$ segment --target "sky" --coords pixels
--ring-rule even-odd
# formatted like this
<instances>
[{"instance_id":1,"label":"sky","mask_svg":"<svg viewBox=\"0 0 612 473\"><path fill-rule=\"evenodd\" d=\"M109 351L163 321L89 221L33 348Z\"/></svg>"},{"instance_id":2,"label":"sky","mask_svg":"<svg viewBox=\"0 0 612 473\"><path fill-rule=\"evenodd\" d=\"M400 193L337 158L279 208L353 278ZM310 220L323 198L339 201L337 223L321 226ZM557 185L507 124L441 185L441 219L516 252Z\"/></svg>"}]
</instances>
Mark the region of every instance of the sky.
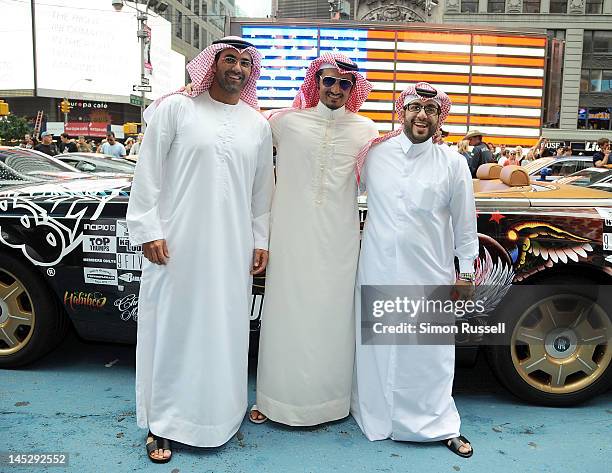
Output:
<instances>
[{"instance_id":1,"label":"sky","mask_svg":"<svg viewBox=\"0 0 612 473\"><path fill-rule=\"evenodd\" d=\"M271 0L236 0L235 5L240 8L243 12L245 16L250 17L265 17L270 14L271 6Z\"/></svg>"}]
</instances>

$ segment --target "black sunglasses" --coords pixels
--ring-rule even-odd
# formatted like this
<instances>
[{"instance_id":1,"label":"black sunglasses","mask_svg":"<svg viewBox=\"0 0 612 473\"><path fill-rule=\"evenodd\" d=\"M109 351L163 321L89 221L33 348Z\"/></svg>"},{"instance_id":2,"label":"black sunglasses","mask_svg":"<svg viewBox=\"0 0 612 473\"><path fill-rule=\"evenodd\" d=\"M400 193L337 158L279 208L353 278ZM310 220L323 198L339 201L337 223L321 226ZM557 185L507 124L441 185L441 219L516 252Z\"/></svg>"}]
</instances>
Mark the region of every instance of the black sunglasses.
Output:
<instances>
[{"instance_id":1,"label":"black sunglasses","mask_svg":"<svg viewBox=\"0 0 612 473\"><path fill-rule=\"evenodd\" d=\"M341 89L345 91L350 89L353 85L353 82L347 79L330 76L322 76L321 79L323 86L328 88L333 87L339 80L339 85Z\"/></svg>"}]
</instances>

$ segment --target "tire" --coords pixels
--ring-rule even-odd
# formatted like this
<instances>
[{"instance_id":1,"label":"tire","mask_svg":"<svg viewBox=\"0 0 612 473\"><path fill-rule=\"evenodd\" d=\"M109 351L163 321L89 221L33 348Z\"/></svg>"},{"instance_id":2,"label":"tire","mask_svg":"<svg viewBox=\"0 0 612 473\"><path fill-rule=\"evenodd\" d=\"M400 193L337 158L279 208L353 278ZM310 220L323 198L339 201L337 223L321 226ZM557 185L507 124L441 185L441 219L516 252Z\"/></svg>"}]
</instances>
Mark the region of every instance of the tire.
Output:
<instances>
[{"instance_id":1,"label":"tire","mask_svg":"<svg viewBox=\"0 0 612 473\"><path fill-rule=\"evenodd\" d=\"M16 368L30 363L40 358L54 348L63 340L70 322L51 290L33 268L20 259L8 254L0 254L0 368Z\"/></svg>"},{"instance_id":2,"label":"tire","mask_svg":"<svg viewBox=\"0 0 612 473\"><path fill-rule=\"evenodd\" d=\"M550 279L533 286L519 286L521 297L512 297L512 303L500 308L499 321L506 321L506 330L513 334L509 346L489 346L486 350L488 362L497 378L511 393L530 403L558 407L580 404L609 389L612 385L612 345L610 338L612 331L612 319L607 296L601 297L605 290L600 293L595 283L588 285L589 281L566 278L562 281ZM590 344L582 341L598 340ZM588 308L581 317L581 310Z\"/></svg>"}]
</instances>

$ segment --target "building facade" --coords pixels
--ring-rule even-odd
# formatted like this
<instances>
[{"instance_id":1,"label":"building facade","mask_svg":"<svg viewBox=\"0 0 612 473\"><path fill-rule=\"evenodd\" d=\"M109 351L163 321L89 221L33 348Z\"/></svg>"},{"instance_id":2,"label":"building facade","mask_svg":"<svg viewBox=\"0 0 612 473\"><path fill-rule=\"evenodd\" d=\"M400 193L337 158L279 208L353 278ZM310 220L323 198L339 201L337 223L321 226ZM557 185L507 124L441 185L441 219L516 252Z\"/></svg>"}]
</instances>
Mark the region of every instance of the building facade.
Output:
<instances>
[{"instance_id":1,"label":"building facade","mask_svg":"<svg viewBox=\"0 0 612 473\"><path fill-rule=\"evenodd\" d=\"M581 141L593 142L602 137L612 138L612 0L357 0L346 2L336 2L346 19L371 21L443 23L484 27L489 24L497 29L531 29L546 31L549 38L549 46L547 58L549 74L545 79L545 91L543 117L543 135L552 141L565 142ZM283 18L291 17L312 19L317 18L330 18L328 0L273 0L272 16ZM552 67L557 53L561 53L558 67ZM321 13L327 8L327 17Z\"/></svg>"},{"instance_id":2,"label":"building facade","mask_svg":"<svg viewBox=\"0 0 612 473\"><path fill-rule=\"evenodd\" d=\"M169 5L162 16L172 23L172 49L184 55L188 62L192 59L213 41L223 37L230 17L236 16L235 0L165 0Z\"/></svg>"},{"instance_id":3,"label":"building facade","mask_svg":"<svg viewBox=\"0 0 612 473\"><path fill-rule=\"evenodd\" d=\"M564 51L560 84L561 93L558 119L546 124L542 134L552 140L570 142L577 140L595 141L601 137L612 137L612 0L445 0L442 22L447 23L479 25L492 25L511 28L538 28L546 30L550 39L563 40ZM551 87L555 77L548 77L547 87Z\"/></svg>"}]
</instances>

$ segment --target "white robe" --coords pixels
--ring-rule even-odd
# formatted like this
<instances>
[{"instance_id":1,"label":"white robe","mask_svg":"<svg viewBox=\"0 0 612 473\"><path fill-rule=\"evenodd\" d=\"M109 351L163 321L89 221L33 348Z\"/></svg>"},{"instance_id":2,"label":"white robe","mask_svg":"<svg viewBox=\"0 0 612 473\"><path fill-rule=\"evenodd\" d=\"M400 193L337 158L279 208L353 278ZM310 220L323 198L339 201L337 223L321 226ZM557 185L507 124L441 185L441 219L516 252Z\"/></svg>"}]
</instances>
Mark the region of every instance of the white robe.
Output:
<instances>
[{"instance_id":1,"label":"white robe","mask_svg":"<svg viewBox=\"0 0 612 473\"><path fill-rule=\"evenodd\" d=\"M273 185L271 132L267 121L256 111L241 101L235 106L214 101L206 91L195 99L179 95L169 96L159 105L147 129L135 173L127 215L130 238L133 244L166 238L170 257L167 265L155 265L145 259L139 297L136 361L136 394L137 422L140 427L149 427L154 434L194 446L211 447L224 444L239 428L247 408L247 374L251 281L250 270L254 248L268 249L269 212Z\"/></svg>"},{"instance_id":2,"label":"white robe","mask_svg":"<svg viewBox=\"0 0 612 473\"><path fill-rule=\"evenodd\" d=\"M353 297L359 247L359 221L356 197L355 160L358 151L369 139L378 136L377 128L371 120L341 108L333 111L320 102L316 107L287 113L271 120L271 125L277 152L277 183L272 206L269 265L267 271L259 350L257 389L257 404L260 411L274 421L295 426L309 426L346 417L349 413L354 353Z\"/></svg>"},{"instance_id":3,"label":"white robe","mask_svg":"<svg viewBox=\"0 0 612 473\"><path fill-rule=\"evenodd\" d=\"M460 419L451 394L454 374L455 346L395 345L361 345L360 289L362 285L452 285L455 281L454 255L458 257L461 272L471 272L478 253L475 206L470 172L464 157L447 147L432 144L431 140L413 145L403 133L371 148L361 177L368 189L368 210L359 262L356 292L356 356L351 413L369 440L391 439L409 441L436 441L459 436Z\"/></svg>"}]
</instances>

